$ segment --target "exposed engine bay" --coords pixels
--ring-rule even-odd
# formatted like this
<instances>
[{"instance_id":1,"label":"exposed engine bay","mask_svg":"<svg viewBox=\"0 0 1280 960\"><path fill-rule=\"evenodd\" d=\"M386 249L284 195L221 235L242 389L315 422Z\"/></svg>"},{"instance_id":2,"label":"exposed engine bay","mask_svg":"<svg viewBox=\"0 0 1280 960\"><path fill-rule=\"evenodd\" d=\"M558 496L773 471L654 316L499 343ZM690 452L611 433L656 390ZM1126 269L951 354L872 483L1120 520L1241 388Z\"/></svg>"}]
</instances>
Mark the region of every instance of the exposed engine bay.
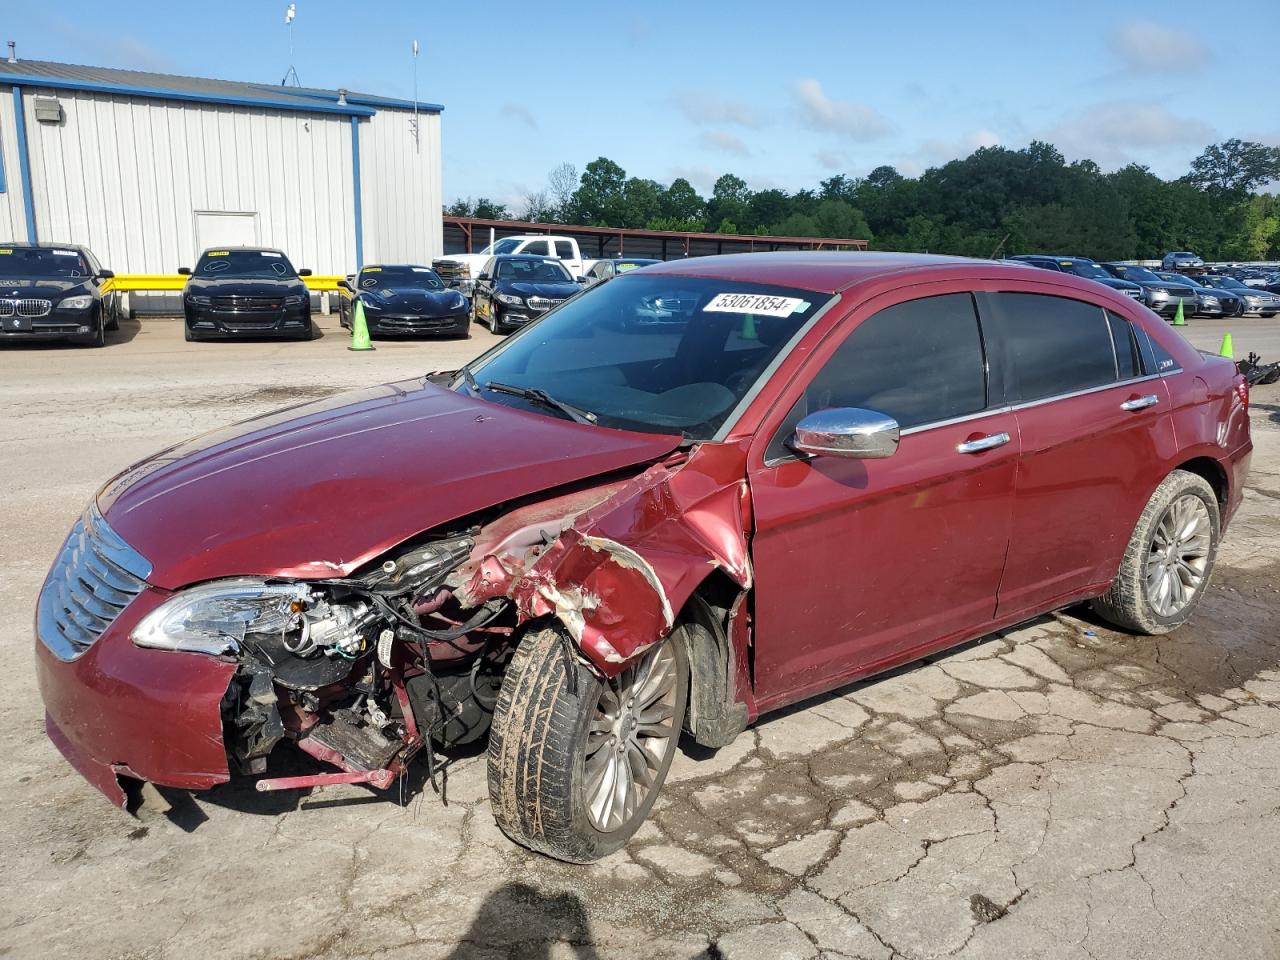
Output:
<instances>
[{"instance_id":1,"label":"exposed engine bay","mask_svg":"<svg viewBox=\"0 0 1280 960\"><path fill-rule=\"evenodd\" d=\"M278 789L334 782L368 782L383 788L403 772L410 760L429 743L442 747L470 744L487 732L514 626L506 599L492 599L464 612L442 581L471 554L475 539L460 534L409 549L361 576L323 581L281 583L279 616L256 620L241 638L230 638L240 663L222 706L227 752L243 774L264 774L268 755L281 740L290 739L306 752L343 770L341 774L259 781L259 789Z\"/></svg>"}]
</instances>

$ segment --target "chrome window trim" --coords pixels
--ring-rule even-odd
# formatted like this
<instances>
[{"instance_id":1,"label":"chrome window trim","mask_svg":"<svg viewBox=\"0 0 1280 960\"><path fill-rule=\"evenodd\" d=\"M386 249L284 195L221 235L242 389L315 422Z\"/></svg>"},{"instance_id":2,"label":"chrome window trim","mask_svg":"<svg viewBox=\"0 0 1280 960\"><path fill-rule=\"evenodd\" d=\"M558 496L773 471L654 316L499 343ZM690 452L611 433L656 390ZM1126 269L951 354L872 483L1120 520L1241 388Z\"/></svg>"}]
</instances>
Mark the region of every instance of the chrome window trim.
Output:
<instances>
[{"instance_id":1,"label":"chrome window trim","mask_svg":"<svg viewBox=\"0 0 1280 960\"><path fill-rule=\"evenodd\" d=\"M1029 401L1013 404L1011 408L1014 412L1043 405L1049 403L1097 393L1131 384L1135 384L1160 379L1160 374L1148 374L1140 377L1114 381L1101 385Z\"/></svg>"},{"instance_id":2,"label":"chrome window trim","mask_svg":"<svg viewBox=\"0 0 1280 960\"><path fill-rule=\"evenodd\" d=\"M990 408L970 414L939 421L930 422L902 429L899 435L906 436L978 420L987 417L1012 412L1014 408L1008 404L997 408Z\"/></svg>"}]
</instances>

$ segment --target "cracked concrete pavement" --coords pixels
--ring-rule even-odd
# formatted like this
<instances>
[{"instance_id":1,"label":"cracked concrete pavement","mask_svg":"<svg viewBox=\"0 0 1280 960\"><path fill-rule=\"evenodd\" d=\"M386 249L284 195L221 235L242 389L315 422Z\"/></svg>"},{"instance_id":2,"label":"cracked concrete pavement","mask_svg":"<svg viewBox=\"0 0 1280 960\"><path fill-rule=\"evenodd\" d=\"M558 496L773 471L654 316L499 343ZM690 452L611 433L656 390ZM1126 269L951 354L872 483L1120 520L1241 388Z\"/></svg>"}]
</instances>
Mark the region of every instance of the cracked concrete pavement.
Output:
<instances>
[{"instance_id":1,"label":"cracked concrete pavement","mask_svg":"<svg viewBox=\"0 0 1280 960\"><path fill-rule=\"evenodd\" d=\"M175 822L139 823L108 805L48 744L32 675L30 615L41 579L66 528L99 483L124 465L179 438L295 400L452 365L493 341L487 331L461 343L379 344L376 354L347 355L333 319L325 319L326 338L311 344L183 344L177 324L129 323L105 351L0 350L0 487L4 492L0 596L14 614L0 625L0 642L13 676L0 711L0 956L173 958L189 956L331 958L531 957L762 958L1260 958L1280 956L1280 455L1280 386L1254 390L1254 467L1242 508L1226 539L1212 587L1191 624L1167 638L1139 638L1112 631L1078 608L1048 616L768 718L721 751L683 748L651 818L626 850L588 868L559 864L515 848L498 832L488 810L482 754L450 757L441 794L418 780L388 798L357 786L262 796L236 783L175 808ZM1237 347L1276 356L1274 321L1233 321ZM1216 346L1217 327L1197 323L1189 336Z\"/></svg>"}]
</instances>

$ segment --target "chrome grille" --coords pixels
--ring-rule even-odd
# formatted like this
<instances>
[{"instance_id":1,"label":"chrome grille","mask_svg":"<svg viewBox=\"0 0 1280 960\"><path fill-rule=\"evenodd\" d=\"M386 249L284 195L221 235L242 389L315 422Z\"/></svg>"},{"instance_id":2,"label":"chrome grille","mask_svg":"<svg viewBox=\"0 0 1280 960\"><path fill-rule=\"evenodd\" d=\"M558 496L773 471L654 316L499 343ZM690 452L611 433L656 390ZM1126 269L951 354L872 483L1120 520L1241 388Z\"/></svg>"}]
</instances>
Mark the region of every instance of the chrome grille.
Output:
<instances>
[{"instance_id":1,"label":"chrome grille","mask_svg":"<svg viewBox=\"0 0 1280 960\"><path fill-rule=\"evenodd\" d=\"M551 299L534 296L527 299L527 303L530 309L544 311L565 302L565 298L557 299Z\"/></svg>"},{"instance_id":2,"label":"chrome grille","mask_svg":"<svg viewBox=\"0 0 1280 960\"><path fill-rule=\"evenodd\" d=\"M140 593L151 570L151 564L127 544L107 524L92 504L69 534L46 579L39 598L37 617L37 634L46 647L62 660L74 660L85 652L102 634L130 602Z\"/></svg>"},{"instance_id":3,"label":"chrome grille","mask_svg":"<svg viewBox=\"0 0 1280 960\"><path fill-rule=\"evenodd\" d=\"M52 308L52 301L45 299L27 298L23 299L0 299L0 317L20 316L25 317L42 317L48 315Z\"/></svg>"},{"instance_id":4,"label":"chrome grille","mask_svg":"<svg viewBox=\"0 0 1280 960\"><path fill-rule=\"evenodd\" d=\"M211 305L215 310L252 313L277 312L283 308L283 300L277 297L222 296L212 298Z\"/></svg>"},{"instance_id":5,"label":"chrome grille","mask_svg":"<svg viewBox=\"0 0 1280 960\"><path fill-rule=\"evenodd\" d=\"M1140 300L1142 295L1141 290L1131 289L1124 289L1122 292L1127 296Z\"/></svg>"}]
</instances>

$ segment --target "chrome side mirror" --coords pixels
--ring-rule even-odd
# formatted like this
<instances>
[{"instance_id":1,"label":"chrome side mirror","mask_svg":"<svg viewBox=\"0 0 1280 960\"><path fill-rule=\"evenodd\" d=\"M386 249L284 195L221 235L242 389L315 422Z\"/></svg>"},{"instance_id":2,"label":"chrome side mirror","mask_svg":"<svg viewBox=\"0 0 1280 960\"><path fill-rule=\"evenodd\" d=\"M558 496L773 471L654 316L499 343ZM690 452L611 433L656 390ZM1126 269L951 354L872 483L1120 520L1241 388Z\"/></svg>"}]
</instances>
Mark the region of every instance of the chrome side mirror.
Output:
<instances>
[{"instance_id":1,"label":"chrome side mirror","mask_svg":"<svg viewBox=\"0 0 1280 960\"><path fill-rule=\"evenodd\" d=\"M880 412L859 408L830 408L807 415L797 424L791 446L799 452L810 455L862 459L879 459L888 457L897 451L900 439L900 427L896 420Z\"/></svg>"}]
</instances>

